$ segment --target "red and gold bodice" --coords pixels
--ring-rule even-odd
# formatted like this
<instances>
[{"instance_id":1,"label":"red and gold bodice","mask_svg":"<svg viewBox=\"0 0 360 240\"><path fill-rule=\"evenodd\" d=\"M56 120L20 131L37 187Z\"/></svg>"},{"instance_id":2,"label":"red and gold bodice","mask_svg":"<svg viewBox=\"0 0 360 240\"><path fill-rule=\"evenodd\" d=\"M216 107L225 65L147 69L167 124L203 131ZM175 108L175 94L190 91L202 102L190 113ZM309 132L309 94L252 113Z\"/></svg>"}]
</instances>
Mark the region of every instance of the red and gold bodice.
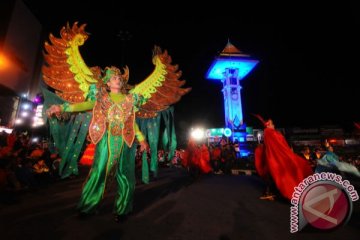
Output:
<instances>
[{"instance_id":1,"label":"red and gold bodice","mask_svg":"<svg viewBox=\"0 0 360 240\"><path fill-rule=\"evenodd\" d=\"M112 100L110 95L105 91L99 91L95 105L93 109L93 115L89 130L90 137L93 143L97 144L103 136L106 130L108 129L110 134L114 136L122 136L127 145L130 147L133 143L135 136L134 124L135 122L134 99L133 95L131 94L125 96L124 99L117 103Z\"/></svg>"}]
</instances>

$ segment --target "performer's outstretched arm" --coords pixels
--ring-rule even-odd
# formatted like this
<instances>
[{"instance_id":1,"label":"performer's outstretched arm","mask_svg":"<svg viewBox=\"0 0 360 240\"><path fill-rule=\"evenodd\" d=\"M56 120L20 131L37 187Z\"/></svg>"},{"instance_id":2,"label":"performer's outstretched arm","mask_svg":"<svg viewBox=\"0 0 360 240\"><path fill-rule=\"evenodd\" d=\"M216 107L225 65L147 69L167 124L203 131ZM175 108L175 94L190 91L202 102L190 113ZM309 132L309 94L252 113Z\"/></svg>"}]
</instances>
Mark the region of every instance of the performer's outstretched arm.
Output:
<instances>
[{"instance_id":1,"label":"performer's outstretched arm","mask_svg":"<svg viewBox=\"0 0 360 240\"><path fill-rule=\"evenodd\" d=\"M52 105L46 112L48 116L49 117L51 117L53 115L57 115L63 112L80 112L90 110L94 107L95 103L95 101L88 101L84 102L78 103L73 104L65 103L61 105Z\"/></svg>"}]
</instances>

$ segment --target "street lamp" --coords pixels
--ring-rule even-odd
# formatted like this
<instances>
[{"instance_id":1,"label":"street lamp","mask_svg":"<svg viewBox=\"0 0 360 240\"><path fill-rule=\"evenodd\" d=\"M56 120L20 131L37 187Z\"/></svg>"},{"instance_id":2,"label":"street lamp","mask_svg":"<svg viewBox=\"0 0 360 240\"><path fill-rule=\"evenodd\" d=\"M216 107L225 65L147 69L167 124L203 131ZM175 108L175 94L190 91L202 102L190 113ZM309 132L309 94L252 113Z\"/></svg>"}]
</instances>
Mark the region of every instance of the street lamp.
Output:
<instances>
[{"instance_id":1,"label":"street lamp","mask_svg":"<svg viewBox=\"0 0 360 240\"><path fill-rule=\"evenodd\" d=\"M191 138L192 138L197 141L201 141L205 136L205 130L202 128L192 128L190 134Z\"/></svg>"}]
</instances>

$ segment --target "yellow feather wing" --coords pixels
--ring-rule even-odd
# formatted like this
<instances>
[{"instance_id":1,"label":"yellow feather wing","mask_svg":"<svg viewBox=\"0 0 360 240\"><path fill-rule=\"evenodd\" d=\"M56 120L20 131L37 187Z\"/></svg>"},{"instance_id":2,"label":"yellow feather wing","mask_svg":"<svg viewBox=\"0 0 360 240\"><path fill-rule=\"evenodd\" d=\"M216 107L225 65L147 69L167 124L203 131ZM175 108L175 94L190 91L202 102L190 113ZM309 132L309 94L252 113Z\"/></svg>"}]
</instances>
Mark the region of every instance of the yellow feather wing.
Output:
<instances>
[{"instance_id":1,"label":"yellow feather wing","mask_svg":"<svg viewBox=\"0 0 360 240\"><path fill-rule=\"evenodd\" d=\"M156 116L158 112L164 110L181 99L182 96L189 92L192 88L181 88L187 81L178 79L181 77L181 71L178 71L178 65L173 65L171 58L165 49L164 53L159 46L155 46L153 54L153 63L155 67L152 73L147 78L130 90L131 93L137 94L142 96L144 100L136 113L138 117L145 118L150 118Z\"/></svg>"},{"instance_id":2,"label":"yellow feather wing","mask_svg":"<svg viewBox=\"0 0 360 240\"><path fill-rule=\"evenodd\" d=\"M97 66L89 68L84 61L79 50L79 46L82 46L88 38L88 34L84 31L86 24L84 24L79 27L76 21L71 28L68 24L61 29L60 34L60 38L56 38L51 33L49 37L50 43L45 41L45 54L44 52L45 63L42 68L43 78L47 85L55 89L55 93L64 100L72 103L84 101L89 91L90 85L99 81L101 76L101 69Z\"/></svg>"}]
</instances>

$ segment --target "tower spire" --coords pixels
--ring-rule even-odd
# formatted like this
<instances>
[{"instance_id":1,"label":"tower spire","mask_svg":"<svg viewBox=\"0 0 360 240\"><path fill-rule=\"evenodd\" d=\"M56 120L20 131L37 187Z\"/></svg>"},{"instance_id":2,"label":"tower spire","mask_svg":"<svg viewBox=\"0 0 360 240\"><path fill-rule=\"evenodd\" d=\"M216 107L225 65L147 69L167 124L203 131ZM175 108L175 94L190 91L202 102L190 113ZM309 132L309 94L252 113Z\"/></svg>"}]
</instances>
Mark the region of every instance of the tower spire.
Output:
<instances>
[{"instance_id":1,"label":"tower spire","mask_svg":"<svg viewBox=\"0 0 360 240\"><path fill-rule=\"evenodd\" d=\"M248 57L249 55L244 54L230 42L230 39L228 39L228 41L225 47L220 54L220 56L241 56Z\"/></svg>"}]
</instances>

